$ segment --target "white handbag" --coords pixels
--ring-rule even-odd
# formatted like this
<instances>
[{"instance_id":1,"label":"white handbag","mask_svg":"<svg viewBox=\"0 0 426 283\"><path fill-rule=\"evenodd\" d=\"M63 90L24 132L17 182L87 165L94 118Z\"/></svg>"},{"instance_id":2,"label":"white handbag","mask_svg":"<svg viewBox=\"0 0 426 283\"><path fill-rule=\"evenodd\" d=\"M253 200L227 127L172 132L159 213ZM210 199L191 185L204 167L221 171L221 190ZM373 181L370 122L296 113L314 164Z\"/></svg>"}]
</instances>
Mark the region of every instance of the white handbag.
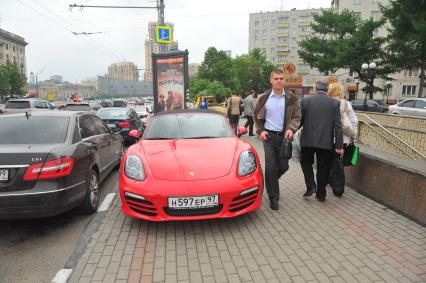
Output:
<instances>
[{"instance_id":1,"label":"white handbag","mask_svg":"<svg viewBox=\"0 0 426 283\"><path fill-rule=\"evenodd\" d=\"M352 138L356 137L356 132L349 118L348 113L348 108L347 103L348 103L345 99L344 101L345 105L344 106L344 110L342 114L341 121L342 119L342 128L343 134Z\"/></svg>"}]
</instances>

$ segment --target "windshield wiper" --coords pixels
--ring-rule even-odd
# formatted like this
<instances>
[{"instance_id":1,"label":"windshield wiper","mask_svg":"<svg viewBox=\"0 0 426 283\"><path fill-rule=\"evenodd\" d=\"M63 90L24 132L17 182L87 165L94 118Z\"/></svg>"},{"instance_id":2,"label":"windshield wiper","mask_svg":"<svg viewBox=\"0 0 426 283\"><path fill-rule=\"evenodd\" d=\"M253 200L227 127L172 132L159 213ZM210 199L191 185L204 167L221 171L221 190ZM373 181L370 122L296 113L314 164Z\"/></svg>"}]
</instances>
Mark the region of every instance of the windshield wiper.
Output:
<instances>
[{"instance_id":1,"label":"windshield wiper","mask_svg":"<svg viewBox=\"0 0 426 283\"><path fill-rule=\"evenodd\" d=\"M154 138L156 137L152 138L144 138L144 140L170 140L175 138L160 137Z\"/></svg>"},{"instance_id":2,"label":"windshield wiper","mask_svg":"<svg viewBox=\"0 0 426 283\"><path fill-rule=\"evenodd\" d=\"M200 139L215 138L221 138L218 136L196 136L194 137L186 137L183 139Z\"/></svg>"}]
</instances>

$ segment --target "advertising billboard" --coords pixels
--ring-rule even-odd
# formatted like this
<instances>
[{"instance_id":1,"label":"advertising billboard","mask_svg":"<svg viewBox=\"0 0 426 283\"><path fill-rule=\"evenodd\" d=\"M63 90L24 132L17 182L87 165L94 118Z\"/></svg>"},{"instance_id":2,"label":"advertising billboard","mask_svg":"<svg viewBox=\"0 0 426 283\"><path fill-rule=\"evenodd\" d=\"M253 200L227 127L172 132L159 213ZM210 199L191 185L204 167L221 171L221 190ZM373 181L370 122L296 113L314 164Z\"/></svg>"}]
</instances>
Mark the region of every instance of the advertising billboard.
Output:
<instances>
[{"instance_id":1,"label":"advertising billboard","mask_svg":"<svg viewBox=\"0 0 426 283\"><path fill-rule=\"evenodd\" d=\"M188 98L188 51L180 52L152 54L154 87L154 112L157 113L162 111L178 109L185 109Z\"/></svg>"}]
</instances>

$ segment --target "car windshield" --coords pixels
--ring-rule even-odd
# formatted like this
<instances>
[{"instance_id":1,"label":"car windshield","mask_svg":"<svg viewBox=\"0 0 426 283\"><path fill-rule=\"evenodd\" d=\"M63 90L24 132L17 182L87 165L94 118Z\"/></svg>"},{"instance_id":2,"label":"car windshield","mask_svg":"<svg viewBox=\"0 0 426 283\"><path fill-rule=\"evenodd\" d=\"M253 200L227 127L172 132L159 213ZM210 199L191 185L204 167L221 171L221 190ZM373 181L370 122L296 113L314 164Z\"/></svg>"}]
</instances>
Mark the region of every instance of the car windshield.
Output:
<instances>
[{"instance_id":1,"label":"car windshield","mask_svg":"<svg viewBox=\"0 0 426 283\"><path fill-rule=\"evenodd\" d=\"M101 109L97 111L97 116L101 118L102 119L126 119L127 117L127 110L126 108L120 109L114 109L109 108L105 109Z\"/></svg>"},{"instance_id":2,"label":"car windshield","mask_svg":"<svg viewBox=\"0 0 426 283\"><path fill-rule=\"evenodd\" d=\"M151 140L160 139L185 139L208 138L234 137L234 135L227 122L223 116L214 114L190 113L192 114L172 114L159 116L152 120L143 137L143 139Z\"/></svg>"},{"instance_id":3,"label":"car windshield","mask_svg":"<svg viewBox=\"0 0 426 283\"><path fill-rule=\"evenodd\" d=\"M5 108L8 109L20 109L31 108L30 102L28 101L8 101L6 104Z\"/></svg>"},{"instance_id":4,"label":"car windshield","mask_svg":"<svg viewBox=\"0 0 426 283\"><path fill-rule=\"evenodd\" d=\"M77 105L66 105L64 108L64 110L71 111L88 111L90 110L90 106L88 105L79 105L75 104Z\"/></svg>"},{"instance_id":5,"label":"car windshield","mask_svg":"<svg viewBox=\"0 0 426 283\"><path fill-rule=\"evenodd\" d=\"M40 144L63 143L65 142L69 121L69 117L37 117L29 116L28 120L25 116L15 117L17 116L9 117L0 117L0 144Z\"/></svg>"}]
</instances>

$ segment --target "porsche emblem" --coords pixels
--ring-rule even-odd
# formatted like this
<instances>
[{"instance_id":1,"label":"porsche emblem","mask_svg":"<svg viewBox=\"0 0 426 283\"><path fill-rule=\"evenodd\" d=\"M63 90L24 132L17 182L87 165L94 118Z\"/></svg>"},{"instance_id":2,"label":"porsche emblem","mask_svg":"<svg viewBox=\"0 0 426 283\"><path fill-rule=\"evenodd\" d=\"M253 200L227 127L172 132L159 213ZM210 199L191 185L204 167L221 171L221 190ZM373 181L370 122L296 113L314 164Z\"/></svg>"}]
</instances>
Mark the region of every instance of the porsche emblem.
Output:
<instances>
[{"instance_id":1,"label":"porsche emblem","mask_svg":"<svg viewBox=\"0 0 426 283\"><path fill-rule=\"evenodd\" d=\"M193 171L189 171L189 173L188 173L191 177L195 176L195 173Z\"/></svg>"}]
</instances>

